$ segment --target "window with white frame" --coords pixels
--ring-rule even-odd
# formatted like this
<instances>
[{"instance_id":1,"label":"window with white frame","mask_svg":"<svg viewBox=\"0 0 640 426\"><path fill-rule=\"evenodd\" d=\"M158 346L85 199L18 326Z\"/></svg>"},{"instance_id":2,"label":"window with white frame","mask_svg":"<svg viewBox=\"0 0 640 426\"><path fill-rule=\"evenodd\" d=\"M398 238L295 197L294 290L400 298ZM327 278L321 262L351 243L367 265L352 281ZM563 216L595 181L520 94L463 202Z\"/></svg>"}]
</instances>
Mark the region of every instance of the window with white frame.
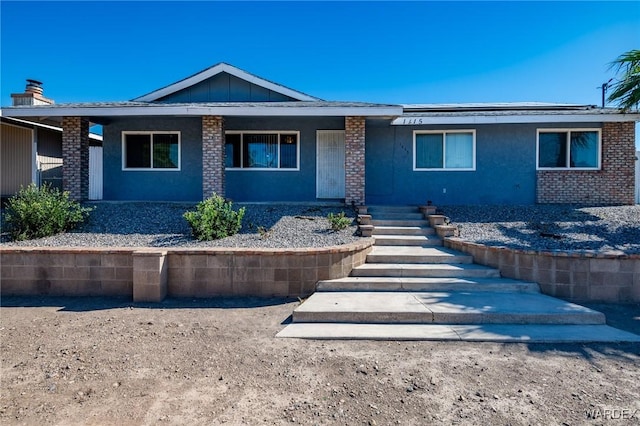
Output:
<instances>
[{"instance_id":1,"label":"window with white frame","mask_svg":"<svg viewBox=\"0 0 640 426\"><path fill-rule=\"evenodd\" d=\"M454 131L414 131L414 142L413 146L414 170L437 170L470 171L475 170L475 130L456 130Z\"/></svg>"},{"instance_id":2,"label":"window with white frame","mask_svg":"<svg viewBox=\"0 0 640 426\"><path fill-rule=\"evenodd\" d=\"M122 133L123 159L123 170L180 170L180 132L174 131L164 132L146 132L133 131Z\"/></svg>"},{"instance_id":3,"label":"window with white frame","mask_svg":"<svg viewBox=\"0 0 640 426\"><path fill-rule=\"evenodd\" d=\"M600 168L600 151L601 141L599 129L571 129L567 130L547 129L538 129L537 158L537 169L592 169L596 170Z\"/></svg>"},{"instance_id":4,"label":"window with white frame","mask_svg":"<svg viewBox=\"0 0 640 426\"><path fill-rule=\"evenodd\" d=\"M230 131L226 133L225 146L225 163L227 169L256 169L269 170L273 169L290 170L299 170L299 132L288 131L278 132L261 131L257 132L241 132Z\"/></svg>"}]
</instances>

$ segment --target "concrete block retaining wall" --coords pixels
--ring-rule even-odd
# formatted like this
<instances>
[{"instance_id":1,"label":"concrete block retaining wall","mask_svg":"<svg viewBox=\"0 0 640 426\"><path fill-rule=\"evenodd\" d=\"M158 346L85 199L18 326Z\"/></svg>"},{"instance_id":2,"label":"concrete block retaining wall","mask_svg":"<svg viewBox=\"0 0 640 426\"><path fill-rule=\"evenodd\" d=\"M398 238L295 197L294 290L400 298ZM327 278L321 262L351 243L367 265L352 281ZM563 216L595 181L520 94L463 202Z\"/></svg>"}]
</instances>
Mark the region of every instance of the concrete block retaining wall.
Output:
<instances>
[{"instance_id":1,"label":"concrete block retaining wall","mask_svg":"<svg viewBox=\"0 0 640 426\"><path fill-rule=\"evenodd\" d=\"M347 277L353 268L364 263L374 241L367 238L360 242L334 247L295 249L251 249L217 248L195 249L180 248L170 249L142 249L124 248L120 249L50 248L29 248L7 247L0 248L0 291L2 295L130 296L137 301L160 301L166 295L180 297L245 296L261 296L304 297L312 293L318 280Z\"/></svg>"},{"instance_id":2,"label":"concrete block retaining wall","mask_svg":"<svg viewBox=\"0 0 640 426\"><path fill-rule=\"evenodd\" d=\"M464 252L473 256L474 262L499 269L503 277L535 282L539 283L542 292L549 295L577 302L583 301L627 303L640 302L640 255L627 255L614 253L564 252L545 252L511 249L504 247L491 247L465 241L458 238L446 238L444 242L446 247Z\"/></svg>"}]
</instances>

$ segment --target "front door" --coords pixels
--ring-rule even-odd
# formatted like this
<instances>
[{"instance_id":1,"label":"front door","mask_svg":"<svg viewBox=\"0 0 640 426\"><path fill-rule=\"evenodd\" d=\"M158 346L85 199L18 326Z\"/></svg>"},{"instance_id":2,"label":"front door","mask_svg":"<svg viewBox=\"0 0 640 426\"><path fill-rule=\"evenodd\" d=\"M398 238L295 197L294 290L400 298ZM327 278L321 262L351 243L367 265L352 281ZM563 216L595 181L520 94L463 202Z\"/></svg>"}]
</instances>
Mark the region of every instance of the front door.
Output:
<instances>
[{"instance_id":1,"label":"front door","mask_svg":"<svg viewBox=\"0 0 640 426\"><path fill-rule=\"evenodd\" d=\"M344 130L319 130L317 133L317 198L328 199L345 199L345 134Z\"/></svg>"}]
</instances>

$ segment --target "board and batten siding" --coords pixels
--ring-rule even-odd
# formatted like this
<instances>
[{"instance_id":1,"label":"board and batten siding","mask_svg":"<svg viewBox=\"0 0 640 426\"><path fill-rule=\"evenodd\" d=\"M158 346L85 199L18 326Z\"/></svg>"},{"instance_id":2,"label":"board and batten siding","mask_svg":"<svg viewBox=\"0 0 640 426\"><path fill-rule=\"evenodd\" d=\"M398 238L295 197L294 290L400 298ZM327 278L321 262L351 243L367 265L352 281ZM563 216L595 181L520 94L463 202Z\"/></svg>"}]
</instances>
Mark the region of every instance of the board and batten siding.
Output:
<instances>
[{"instance_id":1,"label":"board and batten siding","mask_svg":"<svg viewBox=\"0 0 640 426\"><path fill-rule=\"evenodd\" d=\"M12 195L18 191L22 186L27 186L34 181L34 141L33 130L7 124L3 123L1 126L0 149L0 157L1 161L0 174L0 195Z\"/></svg>"}]
</instances>

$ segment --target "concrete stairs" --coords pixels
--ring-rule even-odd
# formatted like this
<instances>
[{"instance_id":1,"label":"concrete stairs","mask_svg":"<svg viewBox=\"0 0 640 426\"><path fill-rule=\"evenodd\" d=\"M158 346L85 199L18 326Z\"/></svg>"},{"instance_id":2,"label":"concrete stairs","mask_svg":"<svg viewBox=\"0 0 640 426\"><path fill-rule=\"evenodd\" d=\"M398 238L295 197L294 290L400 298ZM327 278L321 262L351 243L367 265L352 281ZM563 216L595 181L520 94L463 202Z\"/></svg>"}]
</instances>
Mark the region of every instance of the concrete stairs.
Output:
<instances>
[{"instance_id":1,"label":"concrete stairs","mask_svg":"<svg viewBox=\"0 0 640 426\"><path fill-rule=\"evenodd\" d=\"M349 277L318 282L317 291L293 311L291 324L278 333L278 337L322 339L426 340L447 340L521 342L541 342L640 341L640 336L606 326L604 314L593 310L541 294L537 283L501 278L498 270L473 263L471 255L442 247L442 240L416 207L370 207L369 211L375 244L364 264L354 269Z\"/></svg>"}]
</instances>

